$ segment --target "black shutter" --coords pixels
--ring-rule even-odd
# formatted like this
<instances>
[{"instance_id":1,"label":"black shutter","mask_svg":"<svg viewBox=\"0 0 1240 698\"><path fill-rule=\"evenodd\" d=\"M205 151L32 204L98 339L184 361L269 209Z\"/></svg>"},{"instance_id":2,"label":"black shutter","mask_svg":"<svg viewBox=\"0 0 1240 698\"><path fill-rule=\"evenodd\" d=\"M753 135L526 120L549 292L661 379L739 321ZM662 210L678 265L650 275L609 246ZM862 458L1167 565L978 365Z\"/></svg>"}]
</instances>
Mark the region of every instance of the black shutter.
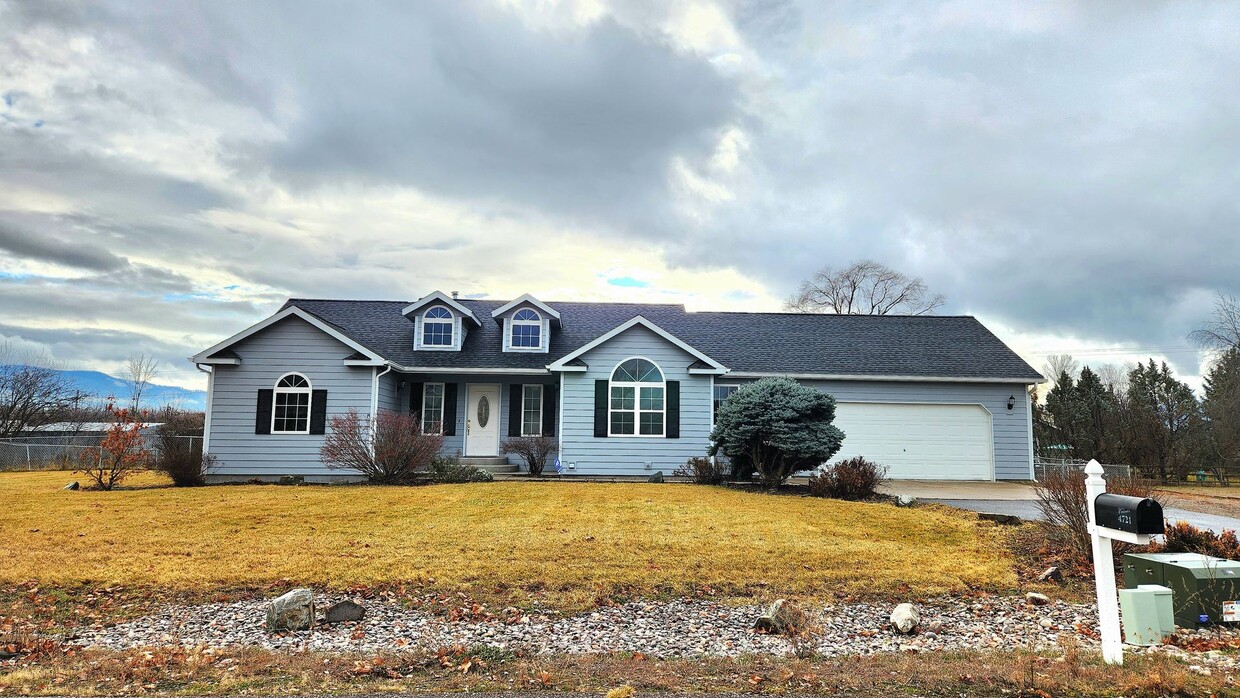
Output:
<instances>
[{"instance_id":1,"label":"black shutter","mask_svg":"<svg viewBox=\"0 0 1240 698\"><path fill-rule=\"evenodd\" d=\"M594 414L594 437L607 437L608 433L608 385L609 381L605 379L595 380Z\"/></svg>"},{"instance_id":2,"label":"black shutter","mask_svg":"<svg viewBox=\"0 0 1240 698\"><path fill-rule=\"evenodd\" d=\"M679 438L680 434L680 398L679 381L666 381L666 438Z\"/></svg>"},{"instance_id":3,"label":"black shutter","mask_svg":"<svg viewBox=\"0 0 1240 698\"><path fill-rule=\"evenodd\" d=\"M423 406L423 394L424 384L420 382L411 382L409 385L409 412L419 415L419 424L421 421L421 414Z\"/></svg>"},{"instance_id":4,"label":"black shutter","mask_svg":"<svg viewBox=\"0 0 1240 698\"><path fill-rule=\"evenodd\" d=\"M257 393L255 434L271 434L272 412L274 389L258 389Z\"/></svg>"},{"instance_id":5,"label":"black shutter","mask_svg":"<svg viewBox=\"0 0 1240 698\"><path fill-rule=\"evenodd\" d=\"M321 435L325 433L326 425L327 397L327 390L321 390L317 389L312 391L309 421L309 433L313 435Z\"/></svg>"},{"instance_id":6,"label":"black shutter","mask_svg":"<svg viewBox=\"0 0 1240 698\"><path fill-rule=\"evenodd\" d=\"M458 385L455 383L446 383L444 386L443 415L442 434L445 436L454 436L456 433L457 419L457 391Z\"/></svg>"},{"instance_id":7,"label":"black shutter","mask_svg":"<svg viewBox=\"0 0 1240 698\"><path fill-rule=\"evenodd\" d=\"M514 384L510 386L509 405L509 414L508 437L521 437L522 420L523 386L519 384Z\"/></svg>"},{"instance_id":8,"label":"black shutter","mask_svg":"<svg viewBox=\"0 0 1240 698\"><path fill-rule=\"evenodd\" d=\"M548 385L543 387L542 418L542 436L555 436L556 414L558 407L558 387L554 385Z\"/></svg>"}]
</instances>

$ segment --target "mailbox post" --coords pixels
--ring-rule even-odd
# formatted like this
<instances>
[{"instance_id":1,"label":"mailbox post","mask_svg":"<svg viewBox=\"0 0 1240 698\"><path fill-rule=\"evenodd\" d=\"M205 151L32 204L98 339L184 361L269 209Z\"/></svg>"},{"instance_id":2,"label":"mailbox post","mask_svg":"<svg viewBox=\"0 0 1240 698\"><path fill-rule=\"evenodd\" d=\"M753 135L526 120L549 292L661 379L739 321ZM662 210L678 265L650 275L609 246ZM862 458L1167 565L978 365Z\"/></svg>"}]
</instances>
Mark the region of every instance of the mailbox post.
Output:
<instances>
[{"instance_id":1,"label":"mailbox post","mask_svg":"<svg viewBox=\"0 0 1240 698\"><path fill-rule=\"evenodd\" d=\"M1163 532L1162 506L1152 500L1111 494L1107 494L1102 465L1092 459L1085 469L1086 498L1092 546L1103 658L1107 664L1123 664L1123 657L1118 602L1111 539L1119 540L1140 545L1149 544L1151 535Z\"/></svg>"}]
</instances>

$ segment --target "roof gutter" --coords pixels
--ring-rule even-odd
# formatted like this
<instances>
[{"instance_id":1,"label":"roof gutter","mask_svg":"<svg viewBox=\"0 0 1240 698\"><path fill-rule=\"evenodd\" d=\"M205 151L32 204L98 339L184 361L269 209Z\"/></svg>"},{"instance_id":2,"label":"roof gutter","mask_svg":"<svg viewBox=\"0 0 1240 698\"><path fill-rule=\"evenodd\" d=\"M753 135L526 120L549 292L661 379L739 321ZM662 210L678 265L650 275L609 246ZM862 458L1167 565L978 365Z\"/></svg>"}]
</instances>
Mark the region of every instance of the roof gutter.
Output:
<instances>
[{"instance_id":1,"label":"roof gutter","mask_svg":"<svg viewBox=\"0 0 1240 698\"><path fill-rule=\"evenodd\" d=\"M956 377L844 374L803 373L733 371L726 375L735 378L753 378L782 377L800 380L876 381L887 382L923 382L946 383L995 383L1031 385L1045 382L1046 378L1012 377Z\"/></svg>"}]
</instances>

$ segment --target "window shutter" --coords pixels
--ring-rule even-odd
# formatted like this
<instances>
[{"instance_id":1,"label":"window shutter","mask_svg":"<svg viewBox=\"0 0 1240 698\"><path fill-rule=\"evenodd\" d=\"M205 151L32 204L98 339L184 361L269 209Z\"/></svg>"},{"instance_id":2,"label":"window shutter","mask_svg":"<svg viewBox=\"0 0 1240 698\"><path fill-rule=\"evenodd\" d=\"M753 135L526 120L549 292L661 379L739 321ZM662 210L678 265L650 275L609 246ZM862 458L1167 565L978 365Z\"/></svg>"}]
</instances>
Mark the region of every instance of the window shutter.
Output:
<instances>
[{"instance_id":1,"label":"window shutter","mask_svg":"<svg viewBox=\"0 0 1240 698\"><path fill-rule=\"evenodd\" d=\"M271 434L272 412L274 389L259 389L257 393L255 434Z\"/></svg>"},{"instance_id":2,"label":"window shutter","mask_svg":"<svg viewBox=\"0 0 1240 698\"><path fill-rule=\"evenodd\" d=\"M542 352L548 352L550 331L550 321L544 317L541 324L540 339L540 348Z\"/></svg>"},{"instance_id":3,"label":"window shutter","mask_svg":"<svg viewBox=\"0 0 1240 698\"><path fill-rule=\"evenodd\" d=\"M415 349L421 349L423 345L422 342L422 320L420 312L414 319L415 326L414 331ZM420 405L419 410L420 412Z\"/></svg>"},{"instance_id":4,"label":"window shutter","mask_svg":"<svg viewBox=\"0 0 1240 698\"><path fill-rule=\"evenodd\" d=\"M457 389L458 385L455 383L446 383L444 387L443 412L443 419L442 432L444 436L454 436L456 433L457 417Z\"/></svg>"},{"instance_id":5,"label":"window shutter","mask_svg":"<svg viewBox=\"0 0 1240 698\"><path fill-rule=\"evenodd\" d=\"M666 381L666 438L680 438L680 381Z\"/></svg>"},{"instance_id":6,"label":"window shutter","mask_svg":"<svg viewBox=\"0 0 1240 698\"><path fill-rule=\"evenodd\" d=\"M312 391L309 424L309 433L313 435L321 435L325 433L326 423L327 399L327 390L321 390L317 389Z\"/></svg>"},{"instance_id":7,"label":"window shutter","mask_svg":"<svg viewBox=\"0 0 1240 698\"><path fill-rule=\"evenodd\" d=\"M508 437L520 437L523 418L523 386L519 384L514 384L510 386L509 404L509 414Z\"/></svg>"},{"instance_id":8,"label":"window shutter","mask_svg":"<svg viewBox=\"0 0 1240 698\"><path fill-rule=\"evenodd\" d=\"M411 382L409 385L409 411L419 416L419 425L421 421L421 414L423 407L423 388L424 384L420 382Z\"/></svg>"},{"instance_id":9,"label":"window shutter","mask_svg":"<svg viewBox=\"0 0 1240 698\"><path fill-rule=\"evenodd\" d=\"M508 351L512 348L511 339L511 323L510 318L505 317L503 320L503 350Z\"/></svg>"},{"instance_id":10,"label":"window shutter","mask_svg":"<svg viewBox=\"0 0 1240 698\"><path fill-rule=\"evenodd\" d=\"M595 383L594 414L594 436L606 438L608 434L608 380L604 379L597 379Z\"/></svg>"},{"instance_id":11,"label":"window shutter","mask_svg":"<svg viewBox=\"0 0 1240 698\"><path fill-rule=\"evenodd\" d=\"M558 387L554 385L548 385L543 387L542 400L542 436L555 436L556 419L558 404Z\"/></svg>"}]
</instances>

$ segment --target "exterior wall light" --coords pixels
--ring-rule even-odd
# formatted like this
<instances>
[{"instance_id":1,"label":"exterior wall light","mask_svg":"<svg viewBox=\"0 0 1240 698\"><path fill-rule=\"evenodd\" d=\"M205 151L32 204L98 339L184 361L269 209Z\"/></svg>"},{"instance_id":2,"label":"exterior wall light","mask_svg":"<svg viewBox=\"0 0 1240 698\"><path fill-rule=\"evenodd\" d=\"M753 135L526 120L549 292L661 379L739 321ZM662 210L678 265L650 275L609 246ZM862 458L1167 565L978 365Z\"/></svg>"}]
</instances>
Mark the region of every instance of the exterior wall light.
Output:
<instances>
[{"instance_id":1,"label":"exterior wall light","mask_svg":"<svg viewBox=\"0 0 1240 698\"><path fill-rule=\"evenodd\" d=\"M1007 404L1007 410L1010 411L1014 410L1015 405L1016 401L1014 395L1010 395Z\"/></svg>"}]
</instances>

